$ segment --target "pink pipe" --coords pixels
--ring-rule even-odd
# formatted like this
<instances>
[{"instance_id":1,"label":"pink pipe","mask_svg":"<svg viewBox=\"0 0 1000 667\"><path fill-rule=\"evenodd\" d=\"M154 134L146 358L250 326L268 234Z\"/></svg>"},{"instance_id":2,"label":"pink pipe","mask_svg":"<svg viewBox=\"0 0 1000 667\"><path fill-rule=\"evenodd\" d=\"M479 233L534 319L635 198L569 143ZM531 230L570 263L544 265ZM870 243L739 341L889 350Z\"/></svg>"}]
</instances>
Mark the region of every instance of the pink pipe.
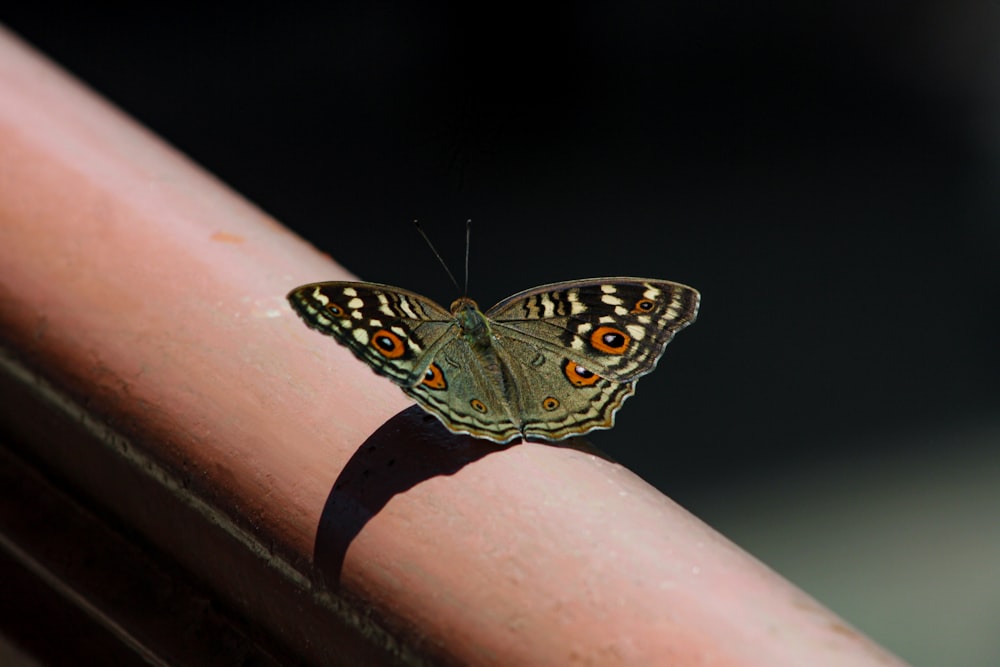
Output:
<instances>
[{"instance_id":1,"label":"pink pipe","mask_svg":"<svg viewBox=\"0 0 1000 667\"><path fill-rule=\"evenodd\" d=\"M520 443L506 448L445 434L436 422L412 408L401 392L335 343L306 328L284 302L288 289L305 282L351 278L344 270L4 31L0 34L0 369L50 412L81 426L79 439L36 436L28 445L37 457L212 587L216 594L312 662L430 661L472 665L583 664L617 665L878 666L903 664L620 465L575 448ZM4 423L18 425L19 415L6 409Z\"/></svg>"}]
</instances>

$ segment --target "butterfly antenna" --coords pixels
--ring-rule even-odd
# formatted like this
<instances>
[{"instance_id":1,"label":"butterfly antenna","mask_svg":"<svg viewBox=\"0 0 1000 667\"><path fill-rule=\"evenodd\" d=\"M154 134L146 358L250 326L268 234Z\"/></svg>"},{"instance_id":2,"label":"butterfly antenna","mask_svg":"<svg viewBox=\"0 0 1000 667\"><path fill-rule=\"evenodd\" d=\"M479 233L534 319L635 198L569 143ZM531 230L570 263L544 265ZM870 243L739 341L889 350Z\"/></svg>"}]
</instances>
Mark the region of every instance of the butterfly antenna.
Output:
<instances>
[{"instance_id":1,"label":"butterfly antenna","mask_svg":"<svg viewBox=\"0 0 1000 667\"><path fill-rule=\"evenodd\" d=\"M460 286L444 260L430 240L428 236L420 225L418 221L414 220L416 228L444 269L450 279L458 291Z\"/></svg>"},{"instance_id":2,"label":"butterfly antenna","mask_svg":"<svg viewBox=\"0 0 1000 667\"><path fill-rule=\"evenodd\" d=\"M471 243L471 219L467 219L466 240L465 265L465 274L464 278L465 288L463 295L468 296L469 292L468 288L469 286L469 262Z\"/></svg>"}]
</instances>

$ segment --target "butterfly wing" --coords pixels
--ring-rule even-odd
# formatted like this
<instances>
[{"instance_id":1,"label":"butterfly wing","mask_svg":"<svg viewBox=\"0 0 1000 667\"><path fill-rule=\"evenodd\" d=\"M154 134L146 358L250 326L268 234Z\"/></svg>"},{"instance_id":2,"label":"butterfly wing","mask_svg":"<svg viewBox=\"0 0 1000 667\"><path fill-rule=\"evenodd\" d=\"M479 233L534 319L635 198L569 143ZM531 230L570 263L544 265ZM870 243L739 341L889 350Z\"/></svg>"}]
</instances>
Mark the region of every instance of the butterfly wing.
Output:
<instances>
[{"instance_id":1,"label":"butterfly wing","mask_svg":"<svg viewBox=\"0 0 1000 667\"><path fill-rule=\"evenodd\" d=\"M404 387L421 382L428 369L437 348L445 344L450 333L457 329L453 316L438 304L412 292L376 283L346 282L324 282L304 285L292 290L287 297L292 307L310 327L333 337L366 363L377 373L388 377Z\"/></svg>"},{"instance_id":2,"label":"butterfly wing","mask_svg":"<svg viewBox=\"0 0 1000 667\"><path fill-rule=\"evenodd\" d=\"M452 431L503 443L523 437L550 440L559 440L593 430L612 428L617 410L633 391L633 382L617 382L594 375L588 378L579 378L576 386L567 383L561 364L569 362L564 358L539 354L534 346L508 337L496 342L495 347L502 371L499 383L463 339L454 338L440 348L423 382L402 389Z\"/></svg>"},{"instance_id":3,"label":"butterfly wing","mask_svg":"<svg viewBox=\"0 0 1000 667\"><path fill-rule=\"evenodd\" d=\"M455 337L450 339L438 349L421 382L402 389L426 410L436 416L450 431L468 434L500 443L510 442L522 435L521 422L515 402L510 400L510 393L513 383L495 368L488 368L463 338Z\"/></svg>"},{"instance_id":4,"label":"butterfly wing","mask_svg":"<svg viewBox=\"0 0 1000 667\"><path fill-rule=\"evenodd\" d=\"M515 340L540 354L572 360L585 371L616 382L633 381L654 369L666 346L677 332L694 321L697 315L700 296L695 289L681 284L662 280L616 277L584 280L552 284L521 292L497 304L486 312L497 338Z\"/></svg>"},{"instance_id":5,"label":"butterfly wing","mask_svg":"<svg viewBox=\"0 0 1000 667\"><path fill-rule=\"evenodd\" d=\"M508 336L499 339L496 344L500 358L516 380L511 384L516 388L512 402L516 403L520 431L524 437L549 440L560 440L595 430L612 428L617 412L627 398L633 394L635 381L615 381L590 372L562 352L542 352L535 343Z\"/></svg>"}]
</instances>

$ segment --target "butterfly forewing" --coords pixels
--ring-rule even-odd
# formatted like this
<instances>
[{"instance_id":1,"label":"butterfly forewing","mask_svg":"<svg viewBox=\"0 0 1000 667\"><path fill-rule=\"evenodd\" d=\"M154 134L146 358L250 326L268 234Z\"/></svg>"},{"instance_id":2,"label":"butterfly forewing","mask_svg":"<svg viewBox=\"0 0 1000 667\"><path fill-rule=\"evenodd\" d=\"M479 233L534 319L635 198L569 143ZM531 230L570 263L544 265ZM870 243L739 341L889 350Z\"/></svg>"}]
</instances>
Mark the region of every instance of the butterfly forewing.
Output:
<instances>
[{"instance_id":1,"label":"butterfly forewing","mask_svg":"<svg viewBox=\"0 0 1000 667\"><path fill-rule=\"evenodd\" d=\"M377 372L404 386L420 382L432 358L432 350L445 342L449 329L457 327L451 314L436 303L419 295L398 288L372 283L342 282L326 282L305 285L295 289L288 296L290 304L310 327L334 337Z\"/></svg>"},{"instance_id":2,"label":"butterfly forewing","mask_svg":"<svg viewBox=\"0 0 1000 667\"><path fill-rule=\"evenodd\" d=\"M601 278L548 285L516 294L486 311L499 337L507 336L535 346L540 352L572 359L584 368L605 378L621 381L633 380L653 370L674 334L695 320L699 303L699 292L685 285L661 280L631 278Z\"/></svg>"}]
</instances>

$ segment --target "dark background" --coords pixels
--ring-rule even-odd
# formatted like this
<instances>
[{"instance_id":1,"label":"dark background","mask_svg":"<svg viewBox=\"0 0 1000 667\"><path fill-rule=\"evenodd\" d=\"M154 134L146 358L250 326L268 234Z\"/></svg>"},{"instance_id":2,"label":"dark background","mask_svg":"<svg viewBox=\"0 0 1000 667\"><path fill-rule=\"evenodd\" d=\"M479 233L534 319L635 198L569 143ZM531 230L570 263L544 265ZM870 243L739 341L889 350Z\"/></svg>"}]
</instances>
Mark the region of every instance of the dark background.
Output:
<instances>
[{"instance_id":1,"label":"dark background","mask_svg":"<svg viewBox=\"0 0 1000 667\"><path fill-rule=\"evenodd\" d=\"M597 445L915 664L974 664L1000 655L995 633L970 635L954 644L986 643L957 663L940 634L963 637L964 623L942 633L941 618L1000 617L1000 586L991 578L926 589L964 569L984 574L966 559L1000 553L1000 459L996 456L1000 419L1000 4L981 2L844 2L581 4L552 6L472 5L466 8L383 2L335 3L322 10L136 7L111 12L86 4L62 7L27 2L5 9L7 26L364 279L398 285L449 303L457 294L410 222L418 217L456 272L461 270L465 219L474 220L470 294L485 307L516 291L547 282L605 275L633 275L681 281L703 292L701 317L672 343L655 374L643 379L614 430L591 437ZM923 605L928 614L902 620L897 614ZM990 590L976 607L968 596Z\"/></svg>"}]
</instances>

